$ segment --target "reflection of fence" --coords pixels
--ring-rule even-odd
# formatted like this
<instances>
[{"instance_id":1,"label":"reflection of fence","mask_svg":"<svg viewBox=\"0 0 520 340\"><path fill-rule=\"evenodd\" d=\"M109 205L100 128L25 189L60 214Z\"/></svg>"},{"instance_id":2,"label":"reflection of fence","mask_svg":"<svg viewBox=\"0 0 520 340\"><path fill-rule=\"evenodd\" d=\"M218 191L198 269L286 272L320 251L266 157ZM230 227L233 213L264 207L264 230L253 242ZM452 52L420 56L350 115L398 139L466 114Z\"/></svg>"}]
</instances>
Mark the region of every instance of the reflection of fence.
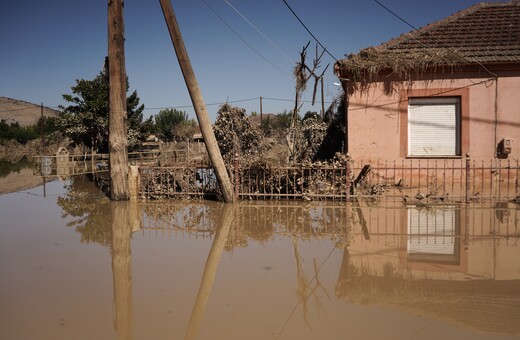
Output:
<instances>
[{"instance_id":1,"label":"reflection of fence","mask_svg":"<svg viewBox=\"0 0 520 340\"><path fill-rule=\"evenodd\" d=\"M343 243L355 238L359 243L369 239L372 244L397 244L416 256L449 255L453 256L459 253L456 243L466 244L470 239L474 245L500 241L506 246L516 246L520 244L520 210L513 205L500 203L492 205L476 203L457 205L440 205L427 207L388 202L368 206L364 204L317 202L304 205L294 201L270 202L241 202L235 209L235 222L231 232L230 243L245 244L248 239L267 241L277 236L297 237L301 239L326 239ZM157 201L144 204L145 219L143 223L143 229L161 236L212 237L218 224L221 208L217 203L197 203L183 204L164 201ZM443 261L451 259L444 256Z\"/></svg>"},{"instance_id":2,"label":"reflection of fence","mask_svg":"<svg viewBox=\"0 0 520 340\"><path fill-rule=\"evenodd\" d=\"M353 197L376 198L380 197L418 201L479 201L484 200L501 201L512 200L520 195L520 161L496 160L488 162L476 162L469 159L431 160L410 160L395 162L378 162L370 165L353 162L341 165L316 165L288 167L271 166L264 163L247 166L241 166L237 159L229 171L235 186L235 193L238 198L259 200L266 199L347 200ZM141 195L147 197L165 196L170 197L203 196L209 194L216 194L218 187L216 183L195 185L200 168L196 164L183 167L153 167L141 168ZM209 175L213 180L215 176Z\"/></svg>"}]
</instances>

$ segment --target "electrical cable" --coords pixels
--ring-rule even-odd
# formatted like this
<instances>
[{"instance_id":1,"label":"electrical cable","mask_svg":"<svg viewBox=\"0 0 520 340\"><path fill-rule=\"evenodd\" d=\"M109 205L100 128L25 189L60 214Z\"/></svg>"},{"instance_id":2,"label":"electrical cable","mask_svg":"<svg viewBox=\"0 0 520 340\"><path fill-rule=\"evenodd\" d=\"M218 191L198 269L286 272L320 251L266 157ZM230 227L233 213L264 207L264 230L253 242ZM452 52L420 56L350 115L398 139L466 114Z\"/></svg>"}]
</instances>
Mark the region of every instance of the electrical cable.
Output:
<instances>
[{"instance_id":1,"label":"electrical cable","mask_svg":"<svg viewBox=\"0 0 520 340\"><path fill-rule=\"evenodd\" d=\"M229 7L230 7L238 14L252 27L267 41L291 63L295 63L295 61L293 60L285 53L268 37L261 31L237 9L227 0L224 0Z\"/></svg>"},{"instance_id":2,"label":"electrical cable","mask_svg":"<svg viewBox=\"0 0 520 340\"><path fill-rule=\"evenodd\" d=\"M282 0L288 8L300 23L312 37L323 49L327 54L337 62L339 60L333 56L328 50L315 36L307 27L294 11L286 1L287 0Z\"/></svg>"},{"instance_id":3,"label":"electrical cable","mask_svg":"<svg viewBox=\"0 0 520 340\"><path fill-rule=\"evenodd\" d=\"M250 44L223 19L209 4L206 0L201 0L230 30L245 44L261 58L275 68L286 75L290 77L292 77L292 75L291 75L276 65L265 57L257 50Z\"/></svg>"}]
</instances>

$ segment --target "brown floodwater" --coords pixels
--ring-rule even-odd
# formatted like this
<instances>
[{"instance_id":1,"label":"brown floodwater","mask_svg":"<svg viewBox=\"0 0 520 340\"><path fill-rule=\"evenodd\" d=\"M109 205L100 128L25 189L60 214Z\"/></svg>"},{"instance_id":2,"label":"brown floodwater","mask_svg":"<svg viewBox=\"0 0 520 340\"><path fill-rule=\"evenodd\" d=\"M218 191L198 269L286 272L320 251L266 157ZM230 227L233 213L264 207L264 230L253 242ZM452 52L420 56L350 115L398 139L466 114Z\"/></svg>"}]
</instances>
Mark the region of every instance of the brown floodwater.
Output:
<instances>
[{"instance_id":1,"label":"brown floodwater","mask_svg":"<svg viewBox=\"0 0 520 340\"><path fill-rule=\"evenodd\" d=\"M110 202L88 181L77 178L71 183L53 182L41 187L0 196L0 339L440 339L506 339L520 337L520 206L512 204L485 204L430 206L405 206L398 202L371 203L267 201L249 201L231 205L207 201L164 201Z\"/></svg>"}]
</instances>

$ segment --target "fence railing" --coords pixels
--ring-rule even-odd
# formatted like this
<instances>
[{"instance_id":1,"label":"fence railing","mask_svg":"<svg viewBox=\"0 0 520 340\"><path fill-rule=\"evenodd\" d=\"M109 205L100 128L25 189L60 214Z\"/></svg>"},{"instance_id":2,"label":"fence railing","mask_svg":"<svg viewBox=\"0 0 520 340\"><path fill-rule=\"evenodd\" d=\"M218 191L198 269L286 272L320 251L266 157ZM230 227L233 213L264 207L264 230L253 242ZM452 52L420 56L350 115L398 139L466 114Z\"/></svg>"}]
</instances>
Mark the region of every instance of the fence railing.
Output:
<instances>
[{"instance_id":1,"label":"fence railing","mask_svg":"<svg viewBox=\"0 0 520 340\"><path fill-rule=\"evenodd\" d=\"M240 199L264 200L269 199L340 200L348 200L354 198L390 198L408 201L457 201L464 202L489 200L494 201L512 200L520 196L520 161L503 160L477 161L467 159L418 160L414 159L369 164L352 161L342 164L324 165L312 164L304 166L280 167L268 165L264 163L242 166L238 160L228 169L235 188L235 196ZM218 195L219 190L213 170L210 166L199 164L192 164L184 167L141 167L141 196L150 198L163 196L176 197Z\"/></svg>"}]
</instances>

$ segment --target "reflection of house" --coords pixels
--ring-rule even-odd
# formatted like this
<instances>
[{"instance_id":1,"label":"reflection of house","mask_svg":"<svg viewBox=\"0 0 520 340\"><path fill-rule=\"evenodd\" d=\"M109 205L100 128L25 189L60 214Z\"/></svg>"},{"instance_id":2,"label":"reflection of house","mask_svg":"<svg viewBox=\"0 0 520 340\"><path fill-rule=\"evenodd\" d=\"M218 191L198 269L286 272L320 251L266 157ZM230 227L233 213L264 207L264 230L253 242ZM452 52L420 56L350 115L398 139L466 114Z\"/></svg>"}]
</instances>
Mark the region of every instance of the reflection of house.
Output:
<instances>
[{"instance_id":1,"label":"reflection of house","mask_svg":"<svg viewBox=\"0 0 520 340\"><path fill-rule=\"evenodd\" d=\"M481 3L427 26L391 40L377 47L363 50L336 63L335 70L342 83L344 90L349 93L349 105L347 118L348 134L348 153L356 159L369 161L380 160L398 160L408 158L460 158L469 153L472 159L489 159L494 157L516 159L520 158L520 99L518 95L520 87L520 2L512 1L505 3Z\"/></svg>"},{"instance_id":2,"label":"reflection of house","mask_svg":"<svg viewBox=\"0 0 520 340\"><path fill-rule=\"evenodd\" d=\"M369 241L359 225L354 223L353 238L344 253L336 289L336 296L352 303L390 307L433 318L453 322L459 325L488 332L515 334L520 334L520 277L515 260L520 256L516 231L518 221L513 218L502 222L496 217L493 209L474 209L452 206L424 207L409 206L404 210L362 208L365 222L368 226Z\"/></svg>"}]
</instances>

